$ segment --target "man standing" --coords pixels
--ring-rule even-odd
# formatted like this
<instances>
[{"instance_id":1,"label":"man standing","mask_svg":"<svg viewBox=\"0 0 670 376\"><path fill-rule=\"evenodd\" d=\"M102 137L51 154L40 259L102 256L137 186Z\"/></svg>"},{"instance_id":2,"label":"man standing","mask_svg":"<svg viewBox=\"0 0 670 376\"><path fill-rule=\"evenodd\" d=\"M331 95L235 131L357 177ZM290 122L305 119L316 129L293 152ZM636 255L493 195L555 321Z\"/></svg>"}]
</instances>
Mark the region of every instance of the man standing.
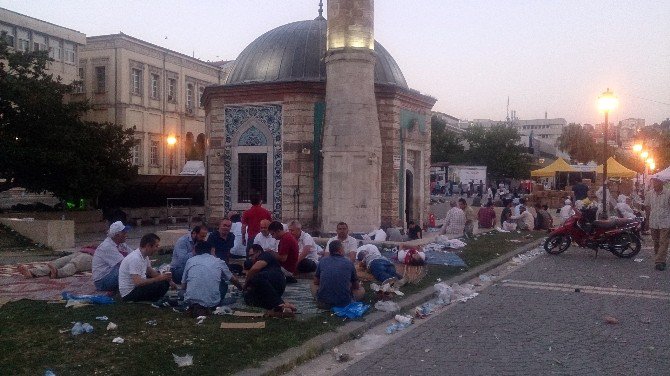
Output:
<instances>
[{"instance_id":1,"label":"man standing","mask_svg":"<svg viewBox=\"0 0 670 376\"><path fill-rule=\"evenodd\" d=\"M657 178L651 178L652 189L647 192L646 197L645 205L649 218L649 227L653 242L655 257L655 269L661 271L666 270L668 248L670 241L670 190L664 187L663 181Z\"/></svg>"},{"instance_id":2,"label":"man standing","mask_svg":"<svg viewBox=\"0 0 670 376\"><path fill-rule=\"evenodd\" d=\"M194 250L196 242L202 242L206 239L208 232L206 226L195 226L190 233L179 238L175 244L172 255L171 264L171 271L174 283L181 283L182 278L185 265L188 259L194 255Z\"/></svg>"},{"instance_id":3,"label":"man standing","mask_svg":"<svg viewBox=\"0 0 670 376\"><path fill-rule=\"evenodd\" d=\"M325 254L328 255L329 245L333 240L338 240L343 243L344 251L344 255L349 258L353 262L351 263L355 262L355 259L359 242L354 238L349 235L348 223L343 222L339 222L336 227L336 236L329 239L326 245L326 249Z\"/></svg>"},{"instance_id":4,"label":"man standing","mask_svg":"<svg viewBox=\"0 0 670 376\"><path fill-rule=\"evenodd\" d=\"M277 252L277 241L269 232L268 228L271 222L265 219L260 222L260 231L253 240L253 244L257 244L261 246L264 251L270 251Z\"/></svg>"},{"instance_id":5,"label":"man standing","mask_svg":"<svg viewBox=\"0 0 670 376\"><path fill-rule=\"evenodd\" d=\"M299 253L299 248L297 240L290 233L285 231L282 223L278 221L273 221L269 226L269 231L274 238L278 241L278 252L274 254L276 258L279 262L282 268L289 272L291 276L296 274L297 270L297 265Z\"/></svg>"},{"instance_id":6,"label":"man standing","mask_svg":"<svg viewBox=\"0 0 670 376\"><path fill-rule=\"evenodd\" d=\"M465 214L462 209L457 206L457 202L452 200L450 203L451 208L446 214L445 221L440 231L440 235L445 235L457 237L462 235L465 227L466 219Z\"/></svg>"},{"instance_id":7,"label":"man standing","mask_svg":"<svg viewBox=\"0 0 670 376\"><path fill-rule=\"evenodd\" d=\"M159 249L160 238L156 235L152 233L142 236L139 248L129 254L121 263L119 271L119 290L123 301L130 301L134 302L143 301L155 301L163 297L170 287L171 273L166 273L162 274L153 269L149 260L149 256L153 256Z\"/></svg>"},{"instance_id":8,"label":"man standing","mask_svg":"<svg viewBox=\"0 0 670 376\"><path fill-rule=\"evenodd\" d=\"M265 220L272 221L271 214L267 209L262 207L261 195L255 194L251 196L251 203L252 207L244 212L242 216L242 225L243 243L246 247L247 253L252 244L255 237L260 231L260 221Z\"/></svg>"},{"instance_id":9,"label":"man standing","mask_svg":"<svg viewBox=\"0 0 670 376\"><path fill-rule=\"evenodd\" d=\"M113 291L118 289L119 266L126 255L133 251L126 243L127 235L130 227L124 225L120 220L111 224L109 229L107 238L98 246L94 254L92 264L92 276L96 290L107 291Z\"/></svg>"},{"instance_id":10,"label":"man standing","mask_svg":"<svg viewBox=\"0 0 670 376\"><path fill-rule=\"evenodd\" d=\"M235 242L235 235L231 231L232 221L228 219L222 219L219 224L218 230L209 235L208 241L214 250L213 255L229 264L230 252L234 246Z\"/></svg>"},{"instance_id":11,"label":"man standing","mask_svg":"<svg viewBox=\"0 0 670 376\"><path fill-rule=\"evenodd\" d=\"M470 238L474 236L473 232L474 230L474 225L475 217L473 209L469 206L464 198L460 198L458 204L459 208L464 212L465 216L465 222L463 232L466 238Z\"/></svg>"},{"instance_id":12,"label":"man standing","mask_svg":"<svg viewBox=\"0 0 670 376\"><path fill-rule=\"evenodd\" d=\"M319 261L319 257L317 253L317 247L311 235L303 231L302 232L300 221L294 220L289 223L288 228L290 233L298 241L299 254L297 262L297 272L302 273L311 273L317 270L317 265Z\"/></svg>"},{"instance_id":13,"label":"man standing","mask_svg":"<svg viewBox=\"0 0 670 376\"><path fill-rule=\"evenodd\" d=\"M359 283L354 265L348 258L344 257L344 249L343 244L338 240L331 242L328 250L331 257L324 258L322 262L317 267L313 283L311 286L311 291L317 302L317 306L323 309L329 309L333 307L341 307L346 306L354 300L361 300L366 290Z\"/></svg>"}]
</instances>

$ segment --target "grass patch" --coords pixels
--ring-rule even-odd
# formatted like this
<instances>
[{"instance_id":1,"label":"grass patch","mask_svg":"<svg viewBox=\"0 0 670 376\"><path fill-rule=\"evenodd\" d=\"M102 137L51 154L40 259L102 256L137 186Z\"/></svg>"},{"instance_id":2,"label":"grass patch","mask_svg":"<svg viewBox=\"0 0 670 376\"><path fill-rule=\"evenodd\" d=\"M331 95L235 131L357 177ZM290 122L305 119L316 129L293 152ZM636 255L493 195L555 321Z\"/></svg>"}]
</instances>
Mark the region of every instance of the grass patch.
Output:
<instances>
[{"instance_id":1,"label":"grass patch","mask_svg":"<svg viewBox=\"0 0 670 376\"><path fill-rule=\"evenodd\" d=\"M45 369L51 369L58 375L142 375L230 374L259 363L290 348L295 347L316 336L333 330L345 322L341 319L326 313L316 315L301 321L293 320L265 319L266 329L229 330L219 329L222 321L248 322L254 319L225 316L211 316L201 325L196 325L194 319L166 308L158 309L145 304L129 304L121 303L105 306L89 306L76 309L64 308L64 304L51 304L41 301L22 301L8 303L0 309L0 350L0 375L29 375L44 374ZM471 268L479 265L546 234L542 233L520 234L513 233L481 236L470 241L460 255ZM402 291L409 295L435 283L437 278L446 279L462 272L464 268L430 265L427 276L418 284L405 286ZM74 337L68 332L59 334L59 330L70 329L75 321L87 322L94 326L95 332ZM193 366L180 368L173 361L172 353L182 356L186 354L193 355ZM104 315L119 326L116 331L105 331L108 322L98 321L94 318ZM118 336L126 339L124 344L113 344L112 339ZM160 262L169 262L170 254L158 256ZM375 304L371 294L365 298L367 304ZM147 325L148 320L157 320L157 326Z\"/></svg>"}]
</instances>

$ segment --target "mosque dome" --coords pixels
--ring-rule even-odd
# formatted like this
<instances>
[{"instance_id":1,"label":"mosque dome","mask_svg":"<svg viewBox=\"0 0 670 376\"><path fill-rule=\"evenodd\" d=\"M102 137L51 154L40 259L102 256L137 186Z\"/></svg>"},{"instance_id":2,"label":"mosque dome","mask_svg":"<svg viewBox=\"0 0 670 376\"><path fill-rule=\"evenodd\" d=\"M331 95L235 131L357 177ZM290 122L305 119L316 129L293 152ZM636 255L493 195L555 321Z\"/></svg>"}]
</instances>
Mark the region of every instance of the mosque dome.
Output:
<instances>
[{"instance_id":1,"label":"mosque dome","mask_svg":"<svg viewBox=\"0 0 670 376\"><path fill-rule=\"evenodd\" d=\"M267 83L303 81L308 82L321 82L326 81L326 66L325 62L327 21L323 18L312 20L294 22L278 27L263 34L245 48L238 56L225 84L232 85L254 83ZM393 58L383 46L375 41L374 48L376 53L375 74L375 83L408 88L407 84L401 70Z\"/></svg>"}]
</instances>

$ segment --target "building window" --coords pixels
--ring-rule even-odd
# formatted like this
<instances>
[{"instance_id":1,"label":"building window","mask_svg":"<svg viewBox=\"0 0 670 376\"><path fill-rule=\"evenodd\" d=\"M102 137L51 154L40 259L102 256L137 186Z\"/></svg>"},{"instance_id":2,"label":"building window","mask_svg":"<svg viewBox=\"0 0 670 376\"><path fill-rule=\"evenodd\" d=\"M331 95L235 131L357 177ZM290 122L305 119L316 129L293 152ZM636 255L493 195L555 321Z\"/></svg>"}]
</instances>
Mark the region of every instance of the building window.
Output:
<instances>
[{"instance_id":1,"label":"building window","mask_svg":"<svg viewBox=\"0 0 670 376\"><path fill-rule=\"evenodd\" d=\"M67 63L74 64L75 60L75 52L72 50L65 50L65 52L64 61Z\"/></svg>"},{"instance_id":2,"label":"building window","mask_svg":"<svg viewBox=\"0 0 670 376\"><path fill-rule=\"evenodd\" d=\"M29 41L25 39L19 39L18 48L20 51L27 52L29 51Z\"/></svg>"},{"instance_id":3,"label":"building window","mask_svg":"<svg viewBox=\"0 0 670 376\"><path fill-rule=\"evenodd\" d=\"M1 34L8 46L14 48L15 37L13 33L13 30L3 30L5 29L1 30L0 31Z\"/></svg>"},{"instance_id":4,"label":"building window","mask_svg":"<svg viewBox=\"0 0 670 376\"><path fill-rule=\"evenodd\" d=\"M41 44L38 42L34 42L33 45L33 50L36 51L42 51L46 50L46 45L42 44Z\"/></svg>"},{"instance_id":5,"label":"building window","mask_svg":"<svg viewBox=\"0 0 670 376\"><path fill-rule=\"evenodd\" d=\"M160 145L160 141L153 140L151 141L150 156L150 164L155 167L160 165L159 164L160 156L159 151Z\"/></svg>"},{"instance_id":6,"label":"building window","mask_svg":"<svg viewBox=\"0 0 670 376\"><path fill-rule=\"evenodd\" d=\"M169 79L168 80L168 101L175 102L176 100L176 96L177 84L176 79L172 78L171 78Z\"/></svg>"},{"instance_id":7,"label":"building window","mask_svg":"<svg viewBox=\"0 0 670 376\"><path fill-rule=\"evenodd\" d=\"M263 202L267 202L267 153L238 153L238 202L245 203L250 202L252 194L260 194Z\"/></svg>"},{"instance_id":8,"label":"building window","mask_svg":"<svg viewBox=\"0 0 670 376\"><path fill-rule=\"evenodd\" d=\"M103 66L98 66L100 67L95 67L96 79L96 92L100 93L104 93L106 90L106 68Z\"/></svg>"},{"instance_id":9,"label":"building window","mask_svg":"<svg viewBox=\"0 0 670 376\"><path fill-rule=\"evenodd\" d=\"M49 57L50 57L55 60L58 61L62 60L62 50L60 46L49 47Z\"/></svg>"},{"instance_id":10,"label":"building window","mask_svg":"<svg viewBox=\"0 0 670 376\"><path fill-rule=\"evenodd\" d=\"M151 97L154 99L159 99L159 84L160 76L157 74L151 74Z\"/></svg>"},{"instance_id":11,"label":"building window","mask_svg":"<svg viewBox=\"0 0 670 376\"><path fill-rule=\"evenodd\" d=\"M131 163L136 166L141 166L142 164L142 147L141 140L136 140L136 144L132 147L131 152Z\"/></svg>"},{"instance_id":12,"label":"building window","mask_svg":"<svg viewBox=\"0 0 670 376\"><path fill-rule=\"evenodd\" d=\"M186 108L188 113L192 113L194 104L194 97L193 99L194 92L194 88L193 84L187 84L186 99Z\"/></svg>"},{"instance_id":13,"label":"building window","mask_svg":"<svg viewBox=\"0 0 670 376\"><path fill-rule=\"evenodd\" d=\"M141 81L142 71L139 69L135 69L135 68L131 70L131 85L132 93L136 95L141 95Z\"/></svg>"},{"instance_id":14,"label":"building window","mask_svg":"<svg viewBox=\"0 0 670 376\"><path fill-rule=\"evenodd\" d=\"M78 70L78 74L79 78L78 82L75 83L74 88L74 92L77 93L84 93L85 91L85 68L83 67L79 67Z\"/></svg>"},{"instance_id":15,"label":"building window","mask_svg":"<svg viewBox=\"0 0 670 376\"><path fill-rule=\"evenodd\" d=\"M200 108L204 107L204 101L203 99L204 89L203 87L199 87L199 106Z\"/></svg>"}]
</instances>

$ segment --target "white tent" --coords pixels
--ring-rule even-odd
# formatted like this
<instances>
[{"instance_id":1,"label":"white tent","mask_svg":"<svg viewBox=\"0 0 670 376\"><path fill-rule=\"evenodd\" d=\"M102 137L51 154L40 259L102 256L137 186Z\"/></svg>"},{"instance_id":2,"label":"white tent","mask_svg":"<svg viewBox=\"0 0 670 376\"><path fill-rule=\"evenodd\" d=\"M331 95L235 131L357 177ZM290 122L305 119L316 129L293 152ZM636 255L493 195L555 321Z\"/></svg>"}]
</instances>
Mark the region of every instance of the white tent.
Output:
<instances>
[{"instance_id":1,"label":"white tent","mask_svg":"<svg viewBox=\"0 0 670 376\"><path fill-rule=\"evenodd\" d=\"M667 168L657 173L650 176L650 178L656 178L661 180L664 182L670 182L670 167Z\"/></svg>"}]
</instances>

